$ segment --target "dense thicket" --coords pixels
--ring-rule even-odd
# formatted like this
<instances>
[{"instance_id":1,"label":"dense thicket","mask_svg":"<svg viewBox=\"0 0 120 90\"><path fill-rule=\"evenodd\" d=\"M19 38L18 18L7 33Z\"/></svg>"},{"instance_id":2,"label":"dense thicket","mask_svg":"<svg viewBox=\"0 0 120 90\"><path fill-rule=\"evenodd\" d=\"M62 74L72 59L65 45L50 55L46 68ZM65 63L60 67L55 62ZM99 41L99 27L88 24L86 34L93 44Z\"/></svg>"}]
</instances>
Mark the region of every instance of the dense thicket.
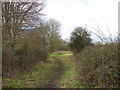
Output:
<instances>
[{"instance_id":1,"label":"dense thicket","mask_svg":"<svg viewBox=\"0 0 120 90\"><path fill-rule=\"evenodd\" d=\"M2 57L3 74L3 76L16 76L21 73L25 71L29 70L34 67L35 63L36 65L37 63L42 61L46 61L48 54L48 52L45 46L42 41L43 41L43 38L41 37L37 34L34 34L37 32L31 32L28 34L23 38L16 39L14 40L10 40L4 43L2 49L3 50L2 53L3 54Z\"/></svg>"},{"instance_id":2,"label":"dense thicket","mask_svg":"<svg viewBox=\"0 0 120 90\"><path fill-rule=\"evenodd\" d=\"M119 69L118 64L118 45L117 43L111 44L99 45L89 46L91 47L86 47L83 51L76 55L77 59L76 57L77 61L78 69L80 77L79 76L80 81L84 82L86 84L90 85L94 87L107 88L118 87L118 82L119 84L118 78L119 80L118 67Z\"/></svg>"}]
</instances>

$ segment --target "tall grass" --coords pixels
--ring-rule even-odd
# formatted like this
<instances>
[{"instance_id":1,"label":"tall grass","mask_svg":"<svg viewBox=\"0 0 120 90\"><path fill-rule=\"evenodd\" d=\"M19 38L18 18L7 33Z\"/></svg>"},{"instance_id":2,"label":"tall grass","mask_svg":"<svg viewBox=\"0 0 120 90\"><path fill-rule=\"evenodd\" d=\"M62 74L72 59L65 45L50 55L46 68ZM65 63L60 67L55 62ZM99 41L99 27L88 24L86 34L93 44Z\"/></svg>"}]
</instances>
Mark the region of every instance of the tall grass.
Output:
<instances>
[{"instance_id":1,"label":"tall grass","mask_svg":"<svg viewBox=\"0 0 120 90\"><path fill-rule=\"evenodd\" d=\"M112 44L98 45L90 46L85 48L83 51L76 55L76 58L78 62L77 63L80 77L79 75L80 82L81 80L82 82L92 86L95 87L105 88L118 87L118 77L119 79L118 72L118 45L117 43Z\"/></svg>"}]
</instances>

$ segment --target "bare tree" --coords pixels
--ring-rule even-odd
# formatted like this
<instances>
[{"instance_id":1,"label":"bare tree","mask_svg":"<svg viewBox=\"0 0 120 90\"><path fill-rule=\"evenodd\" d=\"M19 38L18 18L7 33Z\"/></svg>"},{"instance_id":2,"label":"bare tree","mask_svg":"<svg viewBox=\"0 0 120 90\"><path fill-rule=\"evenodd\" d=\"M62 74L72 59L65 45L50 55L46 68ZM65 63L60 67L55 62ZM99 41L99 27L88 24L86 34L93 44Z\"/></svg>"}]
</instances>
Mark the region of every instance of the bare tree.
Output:
<instances>
[{"instance_id":1,"label":"bare tree","mask_svg":"<svg viewBox=\"0 0 120 90\"><path fill-rule=\"evenodd\" d=\"M60 29L61 25L57 20L53 19L49 19L48 21L43 24L45 25L43 25L38 29L39 31L42 35L43 36L46 47L50 48L51 53L53 50L54 52L55 44L58 42L56 41L60 41L58 39L62 38L60 36Z\"/></svg>"},{"instance_id":2,"label":"bare tree","mask_svg":"<svg viewBox=\"0 0 120 90\"><path fill-rule=\"evenodd\" d=\"M39 0L41 1L40 3L36 2L2 2L2 20L3 28L2 33L3 31L3 36L6 38L16 37L16 35L20 32L22 27L32 27L36 25L33 25L38 23L39 22L40 24L41 15L44 15L40 12L43 10L44 6L44 2L43 0Z\"/></svg>"},{"instance_id":3,"label":"bare tree","mask_svg":"<svg viewBox=\"0 0 120 90\"><path fill-rule=\"evenodd\" d=\"M86 28L90 28L93 29L97 31L97 33L90 31L89 32L94 35L98 37L104 44L111 43L118 42L118 36L114 36L114 38L110 32L109 28L107 26L108 35L110 36L106 36L105 34L99 26L97 24L96 28L86 26L88 27ZM116 33L116 35L117 35L117 34Z\"/></svg>"},{"instance_id":4,"label":"bare tree","mask_svg":"<svg viewBox=\"0 0 120 90\"><path fill-rule=\"evenodd\" d=\"M50 48L51 52L54 51L54 44L56 43L54 43L56 38L59 38L60 37L59 33L61 32L59 32L61 25L59 22L54 19L50 19L46 24L48 25L48 29L49 41Z\"/></svg>"}]
</instances>

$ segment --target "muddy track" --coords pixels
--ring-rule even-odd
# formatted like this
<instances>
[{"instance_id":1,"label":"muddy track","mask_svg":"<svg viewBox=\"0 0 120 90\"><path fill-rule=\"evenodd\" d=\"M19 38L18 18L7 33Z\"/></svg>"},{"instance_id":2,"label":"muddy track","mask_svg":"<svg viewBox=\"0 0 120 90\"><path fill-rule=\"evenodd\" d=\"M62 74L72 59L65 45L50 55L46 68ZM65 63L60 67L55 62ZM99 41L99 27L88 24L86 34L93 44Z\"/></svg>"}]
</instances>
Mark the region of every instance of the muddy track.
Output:
<instances>
[{"instance_id":1,"label":"muddy track","mask_svg":"<svg viewBox=\"0 0 120 90\"><path fill-rule=\"evenodd\" d=\"M64 71L65 71L64 66L60 59L59 58L55 58L56 60L55 64L59 65L58 66L58 67L54 69L54 73L55 72L57 73L54 75L54 79L53 77L52 80L47 83L47 84L42 87L47 88L60 88L61 86L59 82L62 75L63 75Z\"/></svg>"}]
</instances>

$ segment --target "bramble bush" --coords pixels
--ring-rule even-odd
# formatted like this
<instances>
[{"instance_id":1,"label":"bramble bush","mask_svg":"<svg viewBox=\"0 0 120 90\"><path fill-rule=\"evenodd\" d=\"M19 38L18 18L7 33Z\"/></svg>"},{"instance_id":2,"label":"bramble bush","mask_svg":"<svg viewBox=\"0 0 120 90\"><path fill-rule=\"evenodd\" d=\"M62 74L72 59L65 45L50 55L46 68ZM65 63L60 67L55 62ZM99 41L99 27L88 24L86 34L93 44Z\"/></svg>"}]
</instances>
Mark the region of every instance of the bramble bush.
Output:
<instances>
[{"instance_id":1,"label":"bramble bush","mask_svg":"<svg viewBox=\"0 0 120 90\"><path fill-rule=\"evenodd\" d=\"M118 44L116 43L110 43L112 44L99 45L89 46L87 47L82 51L78 54L76 56L77 63L80 77L79 76L80 81L81 81L86 84L93 86L93 87L108 88L118 87L118 77L119 79L118 74Z\"/></svg>"}]
</instances>

